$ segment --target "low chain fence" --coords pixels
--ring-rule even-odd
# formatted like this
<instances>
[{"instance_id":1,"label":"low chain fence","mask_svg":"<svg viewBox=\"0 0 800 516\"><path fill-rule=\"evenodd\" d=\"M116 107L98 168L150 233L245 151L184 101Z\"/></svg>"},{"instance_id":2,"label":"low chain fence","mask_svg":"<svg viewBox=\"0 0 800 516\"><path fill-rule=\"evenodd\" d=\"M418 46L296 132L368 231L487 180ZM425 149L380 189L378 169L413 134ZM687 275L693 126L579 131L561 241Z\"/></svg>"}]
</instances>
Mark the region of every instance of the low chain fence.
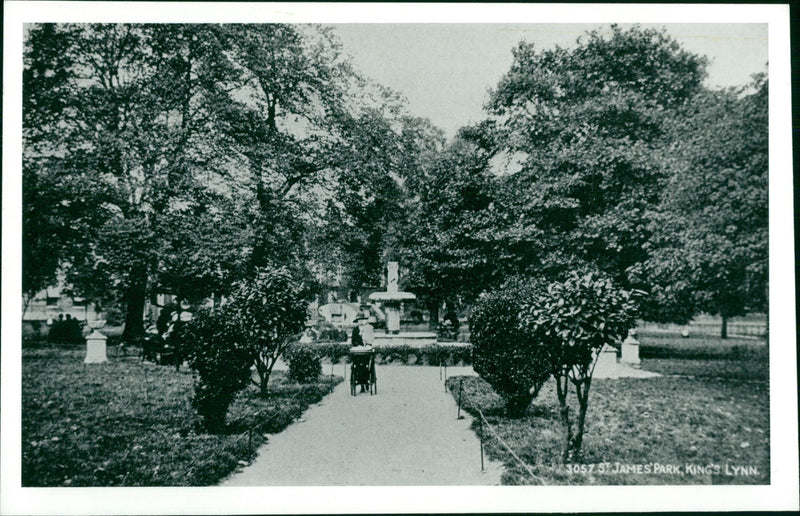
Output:
<instances>
[{"instance_id":1,"label":"low chain fence","mask_svg":"<svg viewBox=\"0 0 800 516\"><path fill-rule=\"evenodd\" d=\"M505 439L504 440L496 429L487 419L477 404L463 388L463 378L461 378L458 385L457 408L457 419L462 419L465 417L461 414L463 402L467 401L478 415L478 435L480 443L480 453L481 471L485 471L485 443L492 438L509 453L514 460L520 465L534 483L541 485L545 484L544 480L533 472L533 468L520 458L519 454L515 452ZM445 392L448 392L447 381L447 364L440 364L440 376L445 386ZM485 428L492 435L488 436L484 430Z\"/></svg>"}]
</instances>

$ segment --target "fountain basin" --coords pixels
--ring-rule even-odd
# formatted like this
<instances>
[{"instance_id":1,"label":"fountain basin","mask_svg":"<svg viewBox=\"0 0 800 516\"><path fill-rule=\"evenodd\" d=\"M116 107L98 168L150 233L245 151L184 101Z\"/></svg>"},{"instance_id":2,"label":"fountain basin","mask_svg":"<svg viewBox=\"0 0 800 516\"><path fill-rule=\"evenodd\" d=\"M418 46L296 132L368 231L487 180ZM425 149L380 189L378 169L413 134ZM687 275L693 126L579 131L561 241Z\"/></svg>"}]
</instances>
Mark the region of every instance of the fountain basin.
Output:
<instances>
[{"instance_id":1,"label":"fountain basin","mask_svg":"<svg viewBox=\"0 0 800 516\"><path fill-rule=\"evenodd\" d=\"M407 292L374 292L369 295L369 299L375 301L381 301L388 302L395 301L412 300L417 298L413 293Z\"/></svg>"},{"instance_id":2,"label":"fountain basin","mask_svg":"<svg viewBox=\"0 0 800 516\"><path fill-rule=\"evenodd\" d=\"M374 340L373 345L378 348L384 346L406 346L419 348L436 344L437 336L435 332L410 332L388 333L376 333L374 335Z\"/></svg>"}]
</instances>

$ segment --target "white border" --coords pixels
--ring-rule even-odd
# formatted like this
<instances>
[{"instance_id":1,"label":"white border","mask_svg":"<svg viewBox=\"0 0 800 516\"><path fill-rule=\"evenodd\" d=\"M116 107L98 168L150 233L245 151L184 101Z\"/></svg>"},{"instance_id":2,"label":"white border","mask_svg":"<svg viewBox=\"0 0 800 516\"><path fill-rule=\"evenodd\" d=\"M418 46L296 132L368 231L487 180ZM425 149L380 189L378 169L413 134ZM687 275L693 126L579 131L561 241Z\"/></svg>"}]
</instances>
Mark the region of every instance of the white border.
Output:
<instances>
[{"instance_id":1,"label":"white border","mask_svg":"<svg viewBox=\"0 0 800 516\"><path fill-rule=\"evenodd\" d=\"M796 354L791 133L789 5L525 4L264 4L44 2L4 2L3 169L2 244L3 248L2 323L2 379L0 507L1 514L102 514L145 513L175 514L256 513L472 512L706 510L798 510L798 478ZM20 488L20 323L21 101L22 22L233 22L484 23L769 23L770 125L770 265L771 401L772 486L473 487L467 488L438 487L198 488Z\"/></svg>"}]
</instances>

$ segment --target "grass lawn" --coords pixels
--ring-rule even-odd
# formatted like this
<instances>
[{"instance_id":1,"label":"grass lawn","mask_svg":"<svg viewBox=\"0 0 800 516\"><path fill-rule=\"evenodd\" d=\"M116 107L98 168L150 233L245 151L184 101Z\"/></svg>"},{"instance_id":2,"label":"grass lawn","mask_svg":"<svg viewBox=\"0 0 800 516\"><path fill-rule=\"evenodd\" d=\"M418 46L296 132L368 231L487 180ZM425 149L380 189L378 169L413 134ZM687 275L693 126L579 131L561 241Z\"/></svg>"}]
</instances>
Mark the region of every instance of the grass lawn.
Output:
<instances>
[{"instance_id":1,"label":"grass lawn","mask_svg":"<svg viewBox=\"0 0 800 516\"><path fill-rule=\"evenodd\" d=\"M500 435L523 461L532 467L536 480L485 429L487 455L506 463L503 484L575 484L579 485L636 484L769 484L770 478L768 364L765 351L756 357L719 359L643 359L642 369L687 376L644 379L595 379L592 384L581 463L565 466L560 464L563 434L553 379L546 384L524 418L515 420L504 417L502 400L482 379L475 377L455 377L448 379L448 385L456 398L462 378L466 410L474 414L476 405ZM477 418L472 427L478 431ZM571 401L577 405L571 390Z\"/></svg>"},{"instance_id":2,"label":"grass lawn","mask_svg":"<svg viewBox=\"0 0 800 516\"><path fill-rule=\"evenodd\" d=\"M83 365L85 349L36 348L22 350L22 486L204 486L216 484L235 469L255 459L255 450L269 438L265 434L278 432L300 416L310 405L320 401L342 378L321 377L319 383L303 385L288 382L284 373L274 372L270 382L271 395L266 399L260 398L255 385L241 393L228 413L228 431L223 435L210 435L197 431L198 418L191 406L193 376L190 370L144 363L135 355L122 356L116 347L108 348L109 362L105 364Z\"/></svg>"},{"instance_id":3,"label":"grass lawn","mask_svg":"<svg viewBox=\"0 0 800 516\"><path fill-rule=\"evenodd\" d=\"M674 333L667 333L639 331L636 338L640 341L640 357L645 358L672 358L715 359L719 358L742 359L766 355L767 345L763 339L754 339L734 338L722 339L716 336L704 335L697 335L686 338Z\"/></svg>"},{"instance_id":4,"label":"grass lawn","mask_svg":"<svg viewBox=\"0 0 800 516\"><path fill-rule=\"evenodd\" d=\"M641 342L640 355L644 361L643 365L645 369L667 375L681 375L702 378L724 378L750 381L769 382L769 357L768 348L764 340L728 338L724 340L716 337L683 338L678 335L660 334L640 334L638 338Z\"/></svg>"}]
</instances>

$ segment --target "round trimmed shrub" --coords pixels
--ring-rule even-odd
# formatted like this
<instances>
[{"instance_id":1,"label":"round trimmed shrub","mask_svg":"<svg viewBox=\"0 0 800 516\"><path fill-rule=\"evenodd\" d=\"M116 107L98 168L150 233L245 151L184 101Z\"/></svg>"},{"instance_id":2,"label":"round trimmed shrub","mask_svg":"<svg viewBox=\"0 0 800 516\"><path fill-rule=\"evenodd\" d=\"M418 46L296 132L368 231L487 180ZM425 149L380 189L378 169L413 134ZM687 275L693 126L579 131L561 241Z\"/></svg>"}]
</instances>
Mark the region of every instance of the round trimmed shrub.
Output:
<instances>
[{"instance_id":1,"label":"round trimmed shrub","mask_svg":"<svg viewBox=\"0 0 800 516\"><path fill-rule=\"evenodd\" d=\"M522 323L521 317L524 304L535 291L535 286L519 280L479 299L470 318L473 369L504 399L507 416L520 417L524 415L528 407L550 375L551 369L546 350L537 345L531 333L526 330Z\"/></svg>"},{"instance_id":2,"label":"round trimmed shrub","mask_svg":"<svg viewBox=\"0 0 800 516\"><path fill-rule=\"evenodd\" d=\"M202 418L204 427L213 434L225 429L225 420L228 409L238 392L245 388L250 380L252 361L248 352L246 339L224 307L213 312L206 309L199 310L190 321L180 327L176 336L190 365L198 374L192 404Z\"/></svg>"}]
</instances>

